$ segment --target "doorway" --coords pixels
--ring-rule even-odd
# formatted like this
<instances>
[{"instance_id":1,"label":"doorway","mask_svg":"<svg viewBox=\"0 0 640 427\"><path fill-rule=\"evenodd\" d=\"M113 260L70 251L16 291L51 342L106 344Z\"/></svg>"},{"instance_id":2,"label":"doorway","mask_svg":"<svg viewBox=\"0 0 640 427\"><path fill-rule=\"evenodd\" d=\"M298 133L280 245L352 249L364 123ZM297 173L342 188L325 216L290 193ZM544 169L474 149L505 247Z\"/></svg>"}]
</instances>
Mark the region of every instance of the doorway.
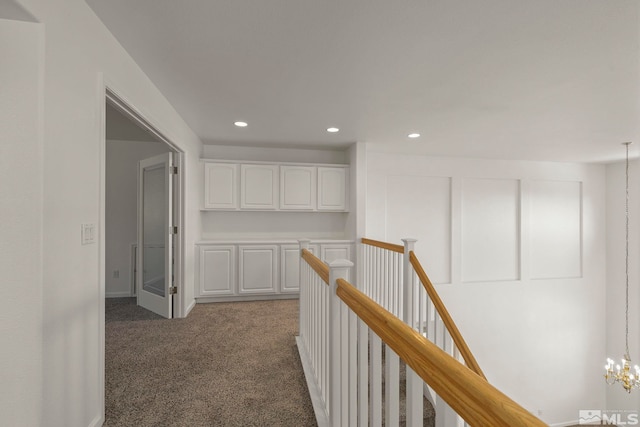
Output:
<instances>
[{"instance_id":1,"label":"doorway","mask_svg":"<svg viewBox=\"0 0 640 427\"><path fill-rule=\"evenodd\" d=\"M180 293L182 266L182 240L181 225L183 205L181 201L183 158L180 150L142 117L136 110L107 88L105 110L104 183L104 282L106 298L136 298L136 303L167 318L180 316L182 311ZM149 160L162 156L161 164L149 165ZM164 207L159 210L158 202ZM146 212L147 220L142 220Z\"/></svg>"}]
</instances>

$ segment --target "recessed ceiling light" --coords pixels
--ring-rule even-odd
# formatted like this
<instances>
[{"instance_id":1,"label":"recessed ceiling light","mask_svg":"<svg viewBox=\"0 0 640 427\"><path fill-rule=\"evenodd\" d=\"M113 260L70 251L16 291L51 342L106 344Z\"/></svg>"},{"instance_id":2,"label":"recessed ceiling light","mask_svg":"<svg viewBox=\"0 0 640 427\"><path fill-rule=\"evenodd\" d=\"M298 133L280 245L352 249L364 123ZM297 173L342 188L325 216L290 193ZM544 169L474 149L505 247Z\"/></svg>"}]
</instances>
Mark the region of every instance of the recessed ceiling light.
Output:
<instances>
[{"instance_id":1,"label":"recessed ceiling light","mask_svg":"<svg viewBox=\"0 0 640 427\"><path fill-rule=\"evenodd\" d=\"M339 129L335 127L329 127L328 129L327 127L327 132L334 133L339 131Z\"/></svg>"},{"instance_id":2,"label":"recessed ceiling light","mask_svg":"<svg viewBox=\"0 0 640 427\"><path fill-rule=\"evenodd\" d=\"M234 122L234 125L238 127L246 127L249 125L245 122L241 121L238 121Z\"/></svg>"},{"instance_id":3,"label":"recessed ceiling light","mask_svg":"<svg viewBox=\"0 0 640 427\"><path fill-rule=\"evenodd\" d=\"M421 136L419 133L411 133L407 135L409 137L407 138L411 138L413 139L417 138Z\"/></svg>"}]
</instances>

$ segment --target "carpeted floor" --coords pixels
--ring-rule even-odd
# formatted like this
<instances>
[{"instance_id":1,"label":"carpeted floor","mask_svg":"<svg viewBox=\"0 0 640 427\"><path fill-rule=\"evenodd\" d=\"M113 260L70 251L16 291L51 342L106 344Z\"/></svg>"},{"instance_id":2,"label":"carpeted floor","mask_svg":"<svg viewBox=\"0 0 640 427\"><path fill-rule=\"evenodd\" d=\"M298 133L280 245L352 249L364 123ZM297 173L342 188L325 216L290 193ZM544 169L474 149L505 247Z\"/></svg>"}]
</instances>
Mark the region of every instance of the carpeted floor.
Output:
<instances>
[{"instance_id":1,"label":"carpeted floor","mask_svg":"<svg viewBox=\"0 0 640 427\"><path fill-rule=\"evenodd\" d=\"M298 319L298 300L205 304L197 305L186 319L167 320L136 306L134 298L106 300L106 427L134 426L138 427L151 426L315 426L316 422L295 343Z\"/></svg>"}]
</instances>

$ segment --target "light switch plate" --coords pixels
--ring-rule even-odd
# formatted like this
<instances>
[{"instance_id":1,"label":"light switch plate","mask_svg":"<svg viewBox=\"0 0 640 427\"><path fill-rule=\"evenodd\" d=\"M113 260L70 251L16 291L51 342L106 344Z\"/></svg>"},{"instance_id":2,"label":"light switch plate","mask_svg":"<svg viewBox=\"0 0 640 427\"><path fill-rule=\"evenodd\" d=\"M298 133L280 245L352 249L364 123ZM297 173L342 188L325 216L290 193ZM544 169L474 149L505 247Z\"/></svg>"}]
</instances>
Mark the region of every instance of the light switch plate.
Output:
<instances>
[{"instance_id":1,"label":"light switch plate","mask_svg":"<svg viewBox=\"0 0 640 427\"><path fill-rule=\"evenodd\" d=\"M91 223L85 223L81 225L81 243L84 245L95 243L96 239L96 229L95 224Z\"/></svg>"}]
</instances>

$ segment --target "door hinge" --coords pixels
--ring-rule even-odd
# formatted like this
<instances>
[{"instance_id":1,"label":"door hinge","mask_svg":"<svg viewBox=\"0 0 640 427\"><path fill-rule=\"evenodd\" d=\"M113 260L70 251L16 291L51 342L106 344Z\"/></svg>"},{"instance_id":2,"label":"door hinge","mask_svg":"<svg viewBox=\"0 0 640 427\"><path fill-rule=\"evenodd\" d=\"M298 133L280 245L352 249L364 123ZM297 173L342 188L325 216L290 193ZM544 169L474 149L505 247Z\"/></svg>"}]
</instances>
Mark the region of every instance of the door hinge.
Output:
<instances>
[{"instance_id":1,"label":"door hinge","mask_svg":"<svg viewBox=\"0 0 640 427\"><path fill-rule=\"evenodd\" d=\"M170 231L169 229L170 234L178 234L178 227L176 226L170 226Z\"/></svg>"},{"instance_id":2,"label":"door hinge","mask_svg":"<svg viewBox=\"0 0 640 427\"><path fill-rule=\"evenodd\" d=\"M170 295L174 295L177 294L177 287L175 286L171 286L169 289L169 293Z\"/></svg>"},{"instance_id":3,"label":"door hinge","mask_svg":"<svg viewBox=\"0 0 640 427\"><path fill-rule=\"evenodd\" d=\"M170 174L174 174L177 175L178 173L178 167L176 166L172 166L174 167L170 167Z\"/></svg>"}]
</instances>

